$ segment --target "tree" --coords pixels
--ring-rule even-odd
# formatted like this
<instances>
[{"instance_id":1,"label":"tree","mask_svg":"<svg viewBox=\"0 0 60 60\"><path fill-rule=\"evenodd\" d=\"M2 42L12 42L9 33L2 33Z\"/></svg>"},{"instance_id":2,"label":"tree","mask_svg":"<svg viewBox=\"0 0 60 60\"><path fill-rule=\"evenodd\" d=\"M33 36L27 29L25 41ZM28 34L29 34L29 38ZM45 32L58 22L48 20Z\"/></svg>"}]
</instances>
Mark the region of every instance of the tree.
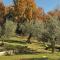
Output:
<instances>
[{"instance_id":1,"label":"tree","mask_svg":"<svg viewBox=\"0 0 60 60\"><path fill-rule=\"evenodd\" d=\"M40 21L35 21L35 23L32 19L31 23L27 22L23 23L19 23L19 31L26 36L27 34L28 37L26 42L31 43L30 39L32 38L30 37L34 37L39 38L40 37L41 39L41 35L44 30L44 28L43 21L38 22Z\"/></svg>"},{"instance_id":2,"label":"tree","mask_svg":"<svg viewBox=\"0 0 60 60\"><path fill-rule=\"evenodd\" d=\"M17 12L16 15L20 18L23 16L25 16L27 20L28 18L29 22L32 18L32 15L36 8L36 4L35 4L34 0L15 0L17 1L13 0L15 4L15 11ZM19 12L19 13L18 14L18 12Z\"/></svg>"},{"instance_id":3,"label":"tree","mask_svg":"<svg viewBox=\"0 0 60 60\"><path fill-rule=\"evenodd\" d=\"M6 20L6 24L5 22L4 27L1 27L1 31L2 35L1 33L2 44L4 44L4 40L9 39L11 37L17 35L15 34L16 28L16 23L11 20Z\"/></svg>"},{"instance_id":4,"label":"tree","mask_svg":"<svg viewBox=\"0 0 60 60\"><path fill-rule=\"evenodd\" d=\"M3 17L5 13L5 7L2 2L1 4L0 2L0 17Z\"/></svg>"},{"instance_id":5,"label":"tree","mask_svg":"<svg viewBox=\"0 0 60 60\"><path fill-rule=\"evenodd\" d=\"M5 7L3 3L0 3L0 25L1 29L0 32L1 30L0 37L4 35L5 26L4 26L6 21L4 17L5 15ZM3 42L3 40L1 41ZM3 43L1 44L3 45Z\"/></svg>"},{"instance_id":6,"label":"tree","mask_svg":"<svg viewBox=\"0 0 60 60\"><path fill-rule=\"evenodd\" d=\"M50 20L47 20L45 24L46 32L44 32L48 35L45 36L49 38L46 39L49 40L51 44L52 52L53 54L54 52L56 39L60 34L59 30L60 32L60 24L58 19L55 15L54 17L50 16Z\"/></svg>"},{"instance_id":7,"label":"tree","mask_svg":"<svg viewBox=\"0 0 60 60\"><path fill-rule=\"evenodd\" d=\"M6 20L5 27L5 34L4 34L6 38L7 36L7 38L17 35L15 34L16 28L16 23L11 20Z\"/></svg>"},{"instance_id":8,"label":"tree","mask_svg":"<svg viewBox=\"0 0 60 60\"><path fill-rule=\"evenodd\" d=\"M2 2L1 4L0 2L0 25L2 26L4 22L4 18L5 12L5 7Z\"/></svg>"}]
</instances>

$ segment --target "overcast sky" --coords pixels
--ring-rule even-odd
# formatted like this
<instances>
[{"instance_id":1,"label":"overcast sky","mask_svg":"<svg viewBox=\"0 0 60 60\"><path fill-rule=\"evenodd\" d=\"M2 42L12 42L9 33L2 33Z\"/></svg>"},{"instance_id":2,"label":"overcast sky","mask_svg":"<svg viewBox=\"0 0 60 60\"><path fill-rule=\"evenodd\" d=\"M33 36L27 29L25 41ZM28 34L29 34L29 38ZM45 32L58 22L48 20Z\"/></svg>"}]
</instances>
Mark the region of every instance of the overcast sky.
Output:
<instances>
[{"instance_id":1,"label":"overcast sky","mask_svg":"<svg viewBox=\"0 0 60 60\"><path fill-rule=\"evenodd\" d=\"M35 0L37 6L42 7L45 11L46 12L47 12L54 9L55 8L60 7L60 0ZM11 4L12 2L12 0L3 0L4 4L7 5Z\"/></svg>"}]
</instances>

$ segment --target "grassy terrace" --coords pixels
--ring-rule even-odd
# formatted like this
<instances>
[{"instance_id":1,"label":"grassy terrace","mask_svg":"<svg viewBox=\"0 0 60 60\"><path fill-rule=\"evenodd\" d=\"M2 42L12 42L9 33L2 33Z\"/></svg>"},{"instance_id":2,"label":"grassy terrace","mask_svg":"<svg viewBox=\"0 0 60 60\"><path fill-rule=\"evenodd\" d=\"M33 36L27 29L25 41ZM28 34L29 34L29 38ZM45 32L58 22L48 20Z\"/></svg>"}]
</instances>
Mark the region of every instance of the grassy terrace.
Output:
<instances>
[{"instance_id":1,"label":"grassy terrace","mask_svg":"<svg viewBox=\"0 0 60 60\"><path fill-rule=\"evenodd\" d=\"M32 44L29 44L25 42L27 38L28 37L12 37L14 38L10 38L10 40L5 40L5 43L10 45L19 46L26 46L32 50L36 50L35 51L40 53L33 54L35 53L31 54L27 53L29 54L26 54L22 53L24 54L22 54L10 56L0 56L0 60L29 60L29 59L33 60L33 58L37 59L35 58L41 58L46 57L50 60L60 60L60 52L56 52L53 54L51 54L51 51L48 51L44 50L44 48L40 43L35 40L32 39L34 38L30 39L33 40Z\"/></svg>"}]
</instances>

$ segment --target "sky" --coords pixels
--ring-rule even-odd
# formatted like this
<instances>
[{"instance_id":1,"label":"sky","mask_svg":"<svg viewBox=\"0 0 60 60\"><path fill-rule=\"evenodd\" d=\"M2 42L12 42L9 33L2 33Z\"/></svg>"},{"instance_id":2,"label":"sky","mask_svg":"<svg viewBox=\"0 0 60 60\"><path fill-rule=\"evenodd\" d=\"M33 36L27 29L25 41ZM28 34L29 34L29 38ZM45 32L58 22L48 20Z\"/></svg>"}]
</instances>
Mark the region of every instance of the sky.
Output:
<instances>
[{"instance_id":1,"label":"sky","mask_svg":"<svg viewBox=\"0 0 60 60\"><path fill-rule=\"evenodd\" d=\"M36 0L36 2L37 6L42 7L45 11L46 12L50 11L56 8L59 8L60 6L60 0Z\"/></svg>"},{"instance_id":2,"label":"sky","mask_svg":"<svg viewBox=\"0 0 60 60\"><path fill-rule=\"evenodd\" d=\"M36 4L38 7L42 7L46 13L47 12L50 11L56 8L59 8L60 6L60 0L35 0ZM6 6L10 4L12 4L12 0L3 0L3 1Z\"/></svg>"}]
</instances>

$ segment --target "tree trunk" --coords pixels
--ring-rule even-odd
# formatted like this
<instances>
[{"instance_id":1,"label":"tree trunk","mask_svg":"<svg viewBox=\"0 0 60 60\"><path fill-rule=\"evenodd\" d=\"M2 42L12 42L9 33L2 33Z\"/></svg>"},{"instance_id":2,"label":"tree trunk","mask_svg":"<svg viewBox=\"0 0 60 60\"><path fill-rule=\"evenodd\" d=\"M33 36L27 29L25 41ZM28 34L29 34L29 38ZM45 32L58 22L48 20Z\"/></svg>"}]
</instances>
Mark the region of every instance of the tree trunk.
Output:
<instances>
[{"instance_id":1,"label":"tree trunk","mask_svg":"<svg viewBox=\"0 0 60 60\"><path fill-rule=\"evenodd\" d=\"M31 43L30 38L31 40L32 34L31 32L28 37L26 42L29 43Z\"/></svg>"},{"instance_id":2,"label":"tree trunk","mask_svg":"<svg viewBox=\"0 0 60 60\"><path fill-rule=\"evenodd\" d=\"M55 41L54 39L51 41L52 53L54 53L55 47Z\"/></svg>"}]
</instances>

